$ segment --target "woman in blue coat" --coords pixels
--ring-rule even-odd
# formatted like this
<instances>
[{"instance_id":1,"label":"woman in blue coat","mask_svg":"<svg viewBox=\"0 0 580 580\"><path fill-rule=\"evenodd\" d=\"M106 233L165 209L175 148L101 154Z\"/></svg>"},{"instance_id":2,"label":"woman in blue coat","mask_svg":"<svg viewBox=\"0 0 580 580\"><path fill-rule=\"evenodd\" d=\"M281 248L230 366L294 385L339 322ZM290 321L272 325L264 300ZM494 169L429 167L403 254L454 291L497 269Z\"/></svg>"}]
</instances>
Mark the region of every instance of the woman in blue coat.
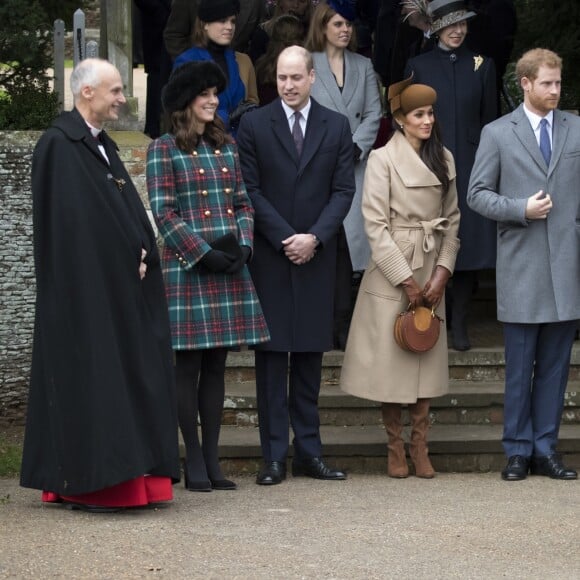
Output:
<instances>
[{"instance_id":1,"label":"woman in blue coat","mask_svg":"<svg viewBox=\"0 0 580 580\"><path fill-rule=\"evenodd\" d=\"M434 110L441 127L443 144L452 152L456 163L458 197L461 216L459 235L461 246L457 259L450 295L451 303L450 319L452 346L457 350L468 350L470 346L466 323L468 306L476 281L477 270L495 268L496 228L493 222L479 215L468 207L466 200L469 179L483 126L495 119L497 114L495 66L491 58L470 51L464 44L467 32L467 21L476 14L467 10L463 2L454 0L433 0L429 5L432 20L431 33L438 36L438 43L432 50L408 60L405 77L413 74L413 82L429 85L436 90L438 97Z\"/></svg>"},{"instance_id":2,"label":"woman in blue coat","mask_svg":"<svg viewBox=\"0 0 580 580\"><path fill-rule=\"evenodd\" d=\"M173 347L175 352L178 418L186 449L185 478L186 488L192 491L210 491L214 489L235 489L235 483L223 478L218 457L218 444L224 396L224 374L228 348L256 344L269 340L266 323L246 265L252 250L254 213L243 182L236 148L216 114L218 103L217 94L224 89L225 79L216 63L191 61L174 71L163 93L163 105L171 120L171 132L150 143L147 158L147 186L154 217L164 241L162 264L166 287ZM203 445L199 441L197 423L199 413Z\"/></svg>"},{"instance_id":3,"label":"woman in blue coat","mask_svg":"<svg viewBox=\"0 0 580 580\"><path fill-rule=\"evenodd\" d=\"M228 130L235 133L241 114L248 108L252 108L258 105L258 99L255 72L251 61L247 54L235 51L231 48L236 28L236 21L240 8L239 0L201 0L199 4L197 14L192 33L193 46L176 57L174 64L174 70L187 62L196 61L214 61L220 68L225 77L226 82L219 95L218 113Z\"/></svg>"}]
</instances>

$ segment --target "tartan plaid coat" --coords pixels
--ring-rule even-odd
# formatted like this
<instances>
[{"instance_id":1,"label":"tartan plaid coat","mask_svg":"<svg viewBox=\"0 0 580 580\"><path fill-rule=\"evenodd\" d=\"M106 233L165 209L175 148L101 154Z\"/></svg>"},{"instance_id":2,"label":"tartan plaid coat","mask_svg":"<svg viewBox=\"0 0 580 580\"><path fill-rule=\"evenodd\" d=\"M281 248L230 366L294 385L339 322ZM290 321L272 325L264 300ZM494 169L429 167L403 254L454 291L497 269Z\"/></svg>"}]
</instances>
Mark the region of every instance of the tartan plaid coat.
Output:
<instances>
[{"instance_id":1,"label":"tartan plaid coat","mask_svg":"<svg viewBox=\"0 0 580 580\"><path fill-rule=\"evenodd\" d=\"M200 259L211 250L210 242L228 233L234 233L239 244L253 248L253 209L242 180L237 151L234 144L227 144L218 149L202 140L195 151L187 153L178 149L173 135L165 134L151 143L148 149L146 173L148 193L153 214L163 240L162 263L169 311L173 350L191 350L256 344L269 340L268 329L247 266L237 273L212 273L199 264Z\"/></svg>"}]
</instances>

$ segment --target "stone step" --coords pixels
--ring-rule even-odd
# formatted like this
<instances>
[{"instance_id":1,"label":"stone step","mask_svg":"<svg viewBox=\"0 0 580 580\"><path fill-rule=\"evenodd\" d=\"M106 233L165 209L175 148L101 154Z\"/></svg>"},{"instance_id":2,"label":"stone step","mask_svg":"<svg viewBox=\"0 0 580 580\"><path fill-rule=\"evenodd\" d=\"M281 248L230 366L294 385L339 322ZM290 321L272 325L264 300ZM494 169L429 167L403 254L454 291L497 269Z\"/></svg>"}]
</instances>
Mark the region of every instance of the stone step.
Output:
<instances>
[{"instance_id":1,"label":"stone step","mask_svg":"<svg viewBox=\"0 0 580 580\"><path fill-rule=\"evenodd\" d=\"M451 381L449 394L432 400L431 409L431 419L434 424L503 424L503 382L483 382ZM320 419L322 425L381 425L380 403L354 397L341 391L337 384L327 382L322 385L319 400ZM229 383L226 387L223 421L224 425L250 426L258 424L255 383ZM571 381L568 386L562 423L580 423L580 381Z\"/></svg>"},{"instance_id":2,"label":"stone step","mask_svg":"<svg viewBox=\"0 0 580 580\"><path fill-rule=\"evenodd\" d=\"M479 347L463 353L449 349L449 371L451 380L493 382L502 382L505 377L504 369L505 365L503 346ZM254 353L250 350L231 351L228 356L226 371L226 381L231 383L244 382L251 382L255 380L254 367ZM344 354L339 351L331 351L323 355L323 382L338 382ZM576 341L573 348L570 371L570 381L580 381L580 342Z\"/></svg>"},{"instance_id":3,"label":"stone step","mask_svg":"<svg viewBox=\"0 0 580 580\"><path fill-rule=\"evenodd\" d=\"M502 427L498 425L434 425L429 432L429 443L430 455L435 469L441 472L471 472L500 471L506 463L501 444ZM384 472L386 468L386 434L381 425L365 426L321 426L324 456L330 464L353 472L370 473ZM228 473L254 473L258 470L261 460L258 429L254 427L238 427L224 426L222 430L220 440L220 456L223 467ZM559 450L568 464L576 468L580 467L580 425L562 425L560 432Z\"/></svg>"}]
</instances>

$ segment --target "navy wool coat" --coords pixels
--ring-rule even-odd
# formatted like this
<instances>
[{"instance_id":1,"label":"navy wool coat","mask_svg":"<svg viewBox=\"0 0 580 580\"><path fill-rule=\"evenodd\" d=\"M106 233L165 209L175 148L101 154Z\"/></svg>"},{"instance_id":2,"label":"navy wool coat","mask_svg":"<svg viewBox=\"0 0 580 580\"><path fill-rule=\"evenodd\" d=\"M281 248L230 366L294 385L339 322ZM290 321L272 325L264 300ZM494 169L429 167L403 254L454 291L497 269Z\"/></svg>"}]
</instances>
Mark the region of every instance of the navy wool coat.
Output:
<instances>
[{"instance_id":1,"label":"navy wool coat","mask_svg":"<svg viewBox=\"0 0 580 580\"><path fill-rule=\"evenodd\" d=\"M146 175L152 212L164 241L162 264L165 280L170 319L173 348L177 350L203 349L253 344L268 340L269 336L266 324L247 266L237 273L212 273L198 262L211 248L210 243L225 234L233 233L240 245L253 246L253 210L242 179L238 156L234 144L228 144L217 148L202 140L194 152L184 152L177 148L174 136L166 134L151 143L148 149Z\"/></svg>"},{"instance_id":2,"label":"navy wool coat","mask_svg":"<svg viewBox=\"0 0 580 580\"><path fill-rule=\"evenodd\" d=\"M453 154L456 166L458 199L461 215L459 234L461 244L455 268L458 271L494 268L496 259L495 224L472 210L466 202L469 179L483 126L497 118L497 106L495 68L492 59L472 52L464 45L452 52L437 47L408 61L405 78L414 73L413 82L429 85L437 91L437 101L433 108L441 129L443 143Z\"/></svg>"},{"instance_id":3,"label":"navy wool coat","mask_svg":"<svg viewBox=\"0 0 580 580\"><path fill-rule=\"evenodd\" d=\"M21 473L21 485L67 495L78 495L100 490L148 473L180 479L173 369L166 301L155 235L138 194L117 153L113 140L102 134L110 165L106 162L81 115L75 110L62 114L42 136L33 154L32 177L34 244L37 293L34 342L26 432ZM146 250L147 274L141 281L139 274L142 248Z\"/></svg>"},{"instance_id":4,"label":"navy wool coat","mask_svg":"<svg viewBox=\"0 0 580 580\"><path fill-rule=\"evenodd\" d=\"M287 352L321 352L332 349L333 300L337 249L337 233L351 205L355 190L353 151L351 132L347 117L319 105L313 98L305 134L302 155L298 156L280 98L268 105L243 116L237 137L244 180L255 209L255 239L254 256L250 268L271 335L271 341L257 347L269 350ZM296 266L284 255L282 240L296 233L313 233L321 241L314 258L306 264Z\"/></svg>"}]
</instances>

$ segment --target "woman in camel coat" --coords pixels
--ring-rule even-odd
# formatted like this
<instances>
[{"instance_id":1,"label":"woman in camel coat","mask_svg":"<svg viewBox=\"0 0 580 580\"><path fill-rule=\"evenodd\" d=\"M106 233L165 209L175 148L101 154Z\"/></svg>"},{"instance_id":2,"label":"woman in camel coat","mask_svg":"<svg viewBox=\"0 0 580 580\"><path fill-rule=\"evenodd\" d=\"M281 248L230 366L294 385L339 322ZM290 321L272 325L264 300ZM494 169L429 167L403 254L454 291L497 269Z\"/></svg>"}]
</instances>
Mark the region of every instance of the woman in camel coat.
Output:
<instances>
[{"instance_id":1,"label":"woman in camel coat","mask_svg":"<svg viewBox=\"0 0 580 580\"><path fill-rule=\"evenodd\" d=\"M362 280L348 339L341 376L341 388L348 393L364 398L382 402L383 418L389 439L388 474L394 477L406 477L408 473L402 437L401 404L408 404L412 423L411 454L418 477L433 477L434 473L428 458L426 439L430 398L446 394L448 387L448 355L446 333L443 324L438 342L432 350L420 355L405 351L394 340L393 330L396 317L410 305L434 306L438 315L444 317L444 288L453 270L459 246L457 235L459 224L454 162L450 153L440 143L431 105L436 101L436 91L424 85L410 85L411 78L389 87L389 102L399 128L385 146L371 153L365 177L362 208L366 231L371 248L371 262ZM427 148L436 151L435 161L426 159Z\"/></svg>"}]
</instances>

